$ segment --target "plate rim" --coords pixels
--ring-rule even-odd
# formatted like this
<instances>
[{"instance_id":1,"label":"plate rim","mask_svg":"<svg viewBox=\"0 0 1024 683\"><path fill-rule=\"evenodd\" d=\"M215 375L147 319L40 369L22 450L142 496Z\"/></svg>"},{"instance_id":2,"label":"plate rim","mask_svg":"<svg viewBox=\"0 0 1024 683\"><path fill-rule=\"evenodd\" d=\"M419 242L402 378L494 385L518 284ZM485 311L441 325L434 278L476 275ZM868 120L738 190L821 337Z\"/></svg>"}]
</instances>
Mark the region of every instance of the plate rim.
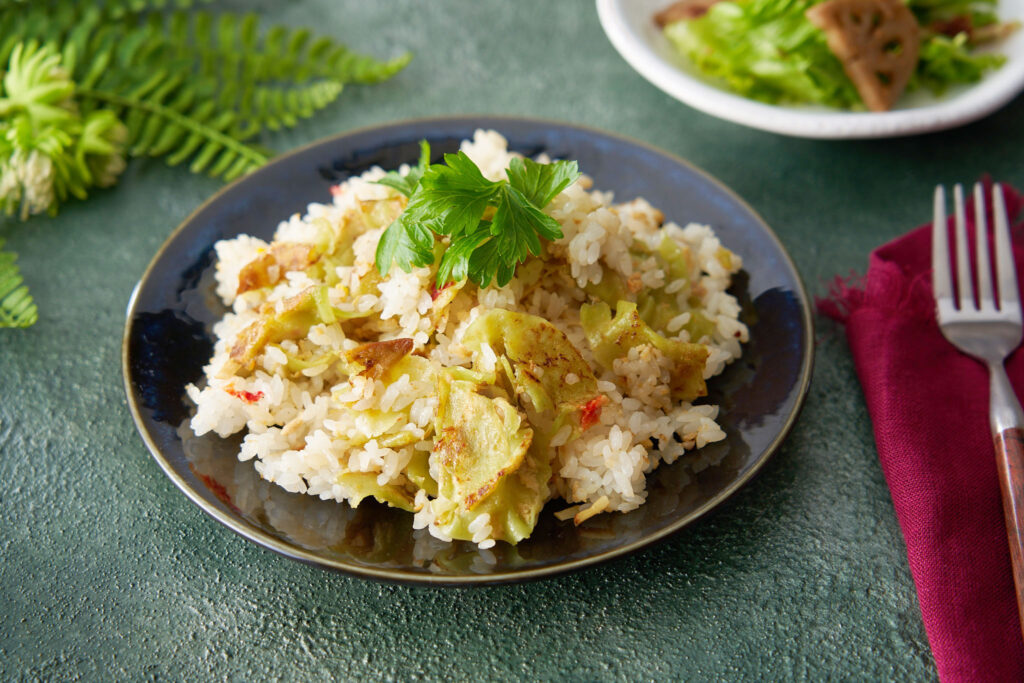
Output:
<instances>
[{"instance_id":1,"label":"plate rim","mask_svg":"<svg viewBox=\"0 0 1024 683\"><path fill-rule=\"evenodd\" d=\"M793 137L812 139L877 139L929 133L961 126L984 117L1003 107L1024 90L1024 59L1010 60L998 71L970 86L958 97L919 107L885 112L807 111L759 102L725 90L703 81L671 64L631 28L624 5L629 0L596 0L598 16L603 30L619 55L637 72L653 85L674 98L708 115L752 128Z\"/></svg>"},{"instance_id":2,"label":"plate rim","mask_svg":"<svg viewBox=\"0 0 1024 683\"><path fill-rule=\"evenodd\" d=\"M723 503L756 476L789 435L799 416L808 394L814 366L814 322L807 291L799 271L779 238L759 213L724 183L687 160L643 141L613 132L572 122L528 116L484 114L420 117L366 125L321 138L283 153L252 173L237 179L221 188L188 214L168 235L147 265L132 291L127 305L121 352L122 379L128 408L136 428L150 454L167 476L200 510L240 536L264 548L298 561L357 577L392 583L447 586L489 585L529 581L573 572L629 555L667 539ZM531 126L568 128L642 148L687 168L715 186L749 213L776 247L782 262L790 271L796 286L795 293L800 304L804 348L793 407L779 432L748 471L718 492L701 506L661 529L627 544L584 557L559 562L548 566L486 574L450 575L411 572L396 568L381 568L353 563L345 563L320 557L300 547L286 543L256 528L241 523L208 502L188 485L162 453L148 429L132 388L129 347L140 291L166 251L201 213L227 193L278 163L282 163L315 147L336 145L348 138L373 132L398 131L416 125L458 125L500 128L501 122L514 122Z\"/></svg>"}]
</instances>

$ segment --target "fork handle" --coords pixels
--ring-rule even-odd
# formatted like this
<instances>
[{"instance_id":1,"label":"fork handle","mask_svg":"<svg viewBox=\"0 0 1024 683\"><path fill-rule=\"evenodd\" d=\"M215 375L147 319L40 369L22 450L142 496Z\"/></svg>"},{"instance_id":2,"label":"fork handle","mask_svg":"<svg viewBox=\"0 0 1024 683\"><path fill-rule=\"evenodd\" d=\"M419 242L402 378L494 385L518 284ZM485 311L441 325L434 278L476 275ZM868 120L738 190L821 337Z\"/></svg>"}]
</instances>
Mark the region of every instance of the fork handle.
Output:
<instances>
[{"instance_id":1,"label":"fork handle","mask_svg":"<svg viewBox=\"0 0 1024 683\"><path fill-rule=\"evenodd\" d=\"M1024 636L1024 414L1009 381L1002 363L990 365L991 377L991 395L990 410L1002 498L1004 516L1009 543L1019 618Z\"/></svg>"}]
</instances>

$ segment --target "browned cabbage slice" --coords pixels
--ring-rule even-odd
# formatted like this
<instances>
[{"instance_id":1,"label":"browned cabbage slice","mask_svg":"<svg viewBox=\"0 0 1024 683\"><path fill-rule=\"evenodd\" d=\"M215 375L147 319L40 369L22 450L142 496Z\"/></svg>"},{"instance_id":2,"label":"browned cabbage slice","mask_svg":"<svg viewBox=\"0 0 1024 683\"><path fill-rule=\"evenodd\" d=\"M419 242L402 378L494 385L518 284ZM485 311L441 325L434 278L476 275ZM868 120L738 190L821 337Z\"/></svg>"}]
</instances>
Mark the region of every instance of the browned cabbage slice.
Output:
<instances>
[{"instance_id":1,"label":"browned cabbage slice","mask_svg":"<svg viewBox=\"0 0 1024 683\"><path fill-rule=\"evenodd\" d=\"M310 328L317 324L332 324L341 320L369 316L369 312L340 311L330 305L326 286L313 286L277 304L265 304L258 319L240 332L235 339L229 354L229 358L218 375L224 378L236 374L244 376L252 372L256 359L267 345L280 343L285 340L301 339L307 336ZM302 364L302 359L296 359L296 368Z\"/></svg>"},{"instance_id":2,"label":"browned cabbage slice","mask_svg":"<svg viewBox=\"0 0 1024 683\"><path fill-rule=\"evenodd\" d=\"M221 376L229 376L233 374L248 374L254 369L256 358L268 344L278 343L287 339L300 339L308 334L309 328L321 321L321 315L318 304L322 294L315 287L311 287L280 303L280 307L267 306L258 319L239 333L229 353L229 359L221 371Z\"/></svg>"},{"instance_id":3,"label":"browned cabbage slice","mask_svg":"<svg viewBox=\"0 0 1024 683\"><path fill-rule=\"evenodd\" d=\"M414 343L412 338L400 338L386 341L364 343L348 353L349 360L363 367L361 374L378 380L385 372L413 350Z\"/></svg>"},{"instance_id":4,"label":"browned cabbage slice","mask_svg":"<svg viewBox=\"0 0 1024 683\"><path fill-rule=\"evenodd\" d=\"M268 250L245 265L239 273L237 294L242 294L249 291L273 285L281 280L286 272L302 270L317 262L322 255L314 245L302 243L274 242Z\"/></svg>"},{"instance_id":5,"label":"browned cabbage slice","mask_svg":"<svg viewBox=\"0 0 1024 683\"><path fill-rule=\"evenodd\" d=\"M496 355L506 357L511 372L509 379L516 388L527 395L538 412L554 411L561 415L582 411L600 396L593 371L566 335L544 319L537 316L500 309L493 309L479 316L467 329L462 343L472 351L479 351L486 342ZM577 379L572 384L566 381L571 374Z\"/></svg>"},{"instance_id":6,"label":"browned cabbage slice","mask_svg":"<svg viewBox=\"0 0 1024 683\"><path fill-rule=\"evenodd\" d=\"M338 476L338 482L348 490L350 504L356 508L365 497L371 497L382 503L408 511L413 511L413 495L402 486L394 484L380 485L377 480L377 474L370 472L347 472Z\"/></svg>"},{"instance_id":7,"label":"browned cabbage slice","mask_svg":"<svg viewBox=\"0 0 1024 683\"><path fill-rule=\"evenodd\" d=\"M437 526L452 538L468 540L474 538L469 525L481 515L489 513L493 539L515 543L529 535L536 523L537 516L548 497L547 481L550 477L550 468L545 461L540 463L529 453L534 434L515 407L502 398L490 398L479 393L475 383L450 378L445 372L438 377L439 404L435 425L436 442L430 458L436 462L438 497L434 502Z\"/></svg>"},{"instance_id":8,"label":"browned cabbage slice","mask_svg":"<svg viewBox=\"0 0 1024 683\"><path fill-rule=\"evenodd\" d=\"M580 310L581 322L595 356L603 366L611 368L616 358L625 357L632 348L644 344L651 344L674 362L670 374L670 387L673 398L682 401L689 401L708 394L702 372L709 353L706 346L667 339L656 332L642 320L634 303L619 300L613 319L610 307L603 303L584 304Z\"/></svg>"}]
</instances>

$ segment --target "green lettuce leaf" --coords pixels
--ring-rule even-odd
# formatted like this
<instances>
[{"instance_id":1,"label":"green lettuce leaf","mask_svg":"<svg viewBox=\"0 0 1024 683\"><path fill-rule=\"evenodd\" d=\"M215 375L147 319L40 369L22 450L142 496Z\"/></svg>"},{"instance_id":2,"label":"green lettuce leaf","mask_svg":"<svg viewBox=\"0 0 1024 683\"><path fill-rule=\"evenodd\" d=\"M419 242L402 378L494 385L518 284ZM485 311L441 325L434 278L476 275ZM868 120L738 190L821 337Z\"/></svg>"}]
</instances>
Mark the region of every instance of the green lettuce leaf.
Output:
<instances>
[{"instance_id":1,"label":"green lettuce leaf","mask_svg":"<svg viewBox=\"0 0 1024 683\"><path fill-rule=\"evenodd\" d=\"M922 44L918 65L909 87L923 87L939 95L954 84L979 82L986 71L999 67L1005 62L1005 56L994 54L969 54L967 46L967 33L961 33L952 38L942 35L935 35Z\"/></svg>"},{"instance_id":2,"label":"green lettuce leaf","mask_svg":"<svg viewBox=\"0 0 1024 683\"><path fill-rule=\"evenodd\" d=\"M695 20L675 22L666 27L665 36L706 76L723 81L728 88L744 96L769 103L792 102L814 103L841 108L862 107L858 93L845 74L841 64L828 47L823 33L805 18L804 12L814 3L810 0L751 0L717 3L703 16Z\"/></svg>"},{"instance_id":3,"label":"green lettuce leaf","mask_svg":"<svg viewBox=\"0 0 1024 683\"><path fill-rule=\"evenodd\" d=\"M995 12L996 0L912 0L907 4L921 26L927 27L936 22L944 22L959 17L968 17L973 27L985 26L996 22L997 18Z\"/></svg>"}]
</instances>

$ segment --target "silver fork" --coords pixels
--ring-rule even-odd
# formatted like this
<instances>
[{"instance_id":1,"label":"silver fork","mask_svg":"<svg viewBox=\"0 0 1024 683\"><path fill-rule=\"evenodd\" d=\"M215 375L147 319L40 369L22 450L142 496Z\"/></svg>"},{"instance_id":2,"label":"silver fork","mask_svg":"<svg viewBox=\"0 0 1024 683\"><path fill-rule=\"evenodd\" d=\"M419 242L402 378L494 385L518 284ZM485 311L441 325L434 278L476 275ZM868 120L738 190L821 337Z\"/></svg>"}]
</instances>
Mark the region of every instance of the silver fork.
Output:
<instances>
[{"instance_id":1,"label":"silver fork","mask_svg":"<svg viewBox=\"0 0 1024 683\"><path fill-rule=\"evenodd\" d=\"M939 327L946 339L962 352L986 364L990 375L990 423L994 441L1019 614L1024 632L1024 414L1004 369L1005 358L1020 345L1022 338L1022 314L1005 203L1000 185L992 187L992 202L994 221L994 251L997 291L993 288L983 187L979 183L974 186L976 265L973 278L977 280L977 292L973 286L969 255L963 189L959 184L954 187L957 298L954 295L951 279L944 190L940 185L935 190L932 241L933 281Z\"/></svg>"}]
</instances>

